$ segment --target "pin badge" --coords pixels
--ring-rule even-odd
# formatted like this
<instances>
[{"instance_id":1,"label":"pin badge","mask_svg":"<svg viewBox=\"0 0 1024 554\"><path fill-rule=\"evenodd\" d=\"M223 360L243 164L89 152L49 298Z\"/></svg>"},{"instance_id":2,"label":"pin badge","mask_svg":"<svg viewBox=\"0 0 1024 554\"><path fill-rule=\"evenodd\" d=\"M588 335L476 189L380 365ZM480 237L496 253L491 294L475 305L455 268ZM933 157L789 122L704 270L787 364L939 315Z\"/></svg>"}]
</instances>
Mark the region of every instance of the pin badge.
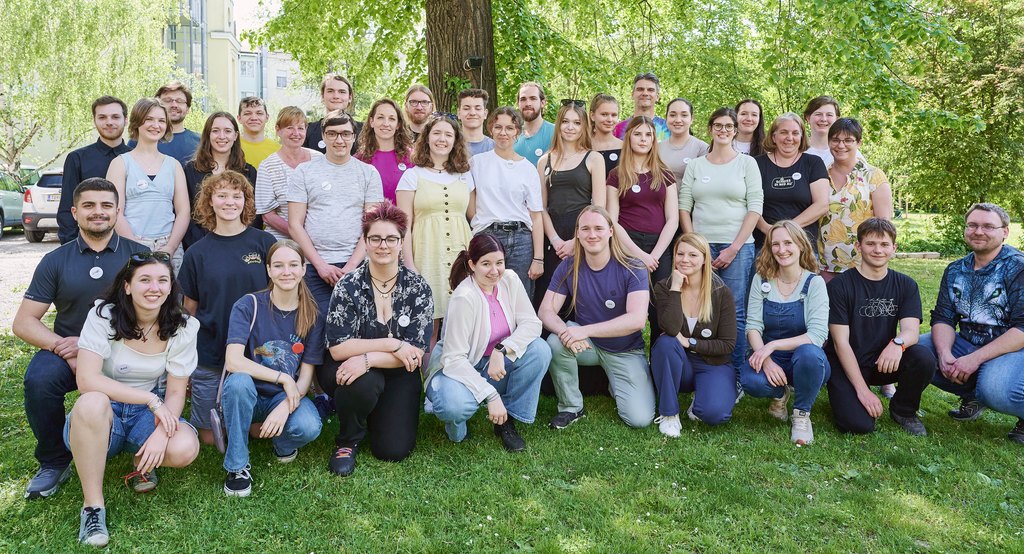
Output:
<instances>
[{"instance_id":1,"label":"pin badge","mask_svg":"<svg viewBox=\"0 0 1024 554\"><path fill-rule=\"evenodd\" d=\"M125 364L121 364L116 367L116 371L121 374L127 374L129 371L129 366Z\"/></svg>"},{"instance_id":2,"label":"pin badge","mask_svg":"<svg viewBox=\"0 0 1024 554\"><path fill-rule=\"evenodd\" d=\"M103 269L100 267L92 267L89 272L90 277L94 279L94 280L99 279L103 276Z\"/></svg>"},{"instance_id":3,"label":"pin badge","mask_svg":"<svg viewBox=\"0 0 1024 554\"><path fill-rule=\"evenodd\" d=\"M763 282L761 286L761 289L763 293L770 293L772 288L770 284L767 282Z\"/></svg>"},{"instance_id":4,"label":"pin badge","mask_svg":"<svg viewBox=\"0 0 1024 554\"><path fill-rule=\"evenodd\" d=\"M618 160L618 156L619 157L617 153L612 153L608 156L611 161L615 161Z\"/></svg>"},{"instance_id":5,"label":"pin badge","mask_svg":"<svg viewBox=\"0 0 1024 554\"><path fill-rule=\"evenodd\" d=\"M399 163L398 165L398 169L403 172L407 170L407 165L404 163Z\"/></svg>"},{"instance_id":6,"label":"pin badge","mask_svg":"<svg viewBox=\"0 0 1024 554\"><path fill-rule=\"evenodd\" d=\"M551 169L550 167L546 167L544 172L546 176L547 175L550 175L551 171Z\"/></svg>"},{"instance_id":7,"label":"pin badge","mask_svg":"<svg viewBox=\"0 0 1024 554\"><path fill-rule=\"evenodd\" d=\"M324 149L326 148L326 144L324 140L320 140L318 143L318 147L322 149Z\"/></svg>"},{"instance_id":8,"label":"pin badge","mask_svg":"<svg viewBox=\"0 0 1024 554\"><path fill-rule=\"evenodd\" d=\"M606 300L605 305L608 309L614 309L616 305L614 301L609 299L610 300Z\"/></svg>"},{"instance_id":9,"label":"pin badge","mask_svg":"<svg viewBox=\"0 0 1024 554\"><path fill-rule=\"evenodd\" d=\"M634 193L639 193L641 192L641 188L639 184L635 184L631 187L631 191Z\"/></svg>"},{"instance_id":10,"label":"pin badge","mask_svg":"<svg viewBox=\"0 0 1024 554\"><path fill-rule=\"evenodd\" d=\"M534 152L535 155L539 157L540 156L542 156L544 152L543 149L539 148L537 148Z\"/></svg>"},{"instance_id":11,"label":"pin badge","mask_svg":"<svg viewBox=\"0 0 1024 554\"><path fill-rule=\"evenodd\" d=\"M402 314L398 319L398 324L403 327L405 327L409 325L410 321L410 319L408 315L407 315Z\"/></svg>"},{"instance_id":12,"label":"pin badge","mask_svg":"<svg viewBox=\"0 0 1024 554\"><path fill-rule=\"evenodd\" d=\"M797 180L801 179L802 175L800 172L794 172L792 176L793 180Z\"/></svg>"},{"instance_id":13,"label":"pin badge","mask_svg":"<svg viewBox=\"0 0 1024 554\"><path fill-rule=\"evenodd\" d=\"M137 187L143 189L147 188L148 186L148 182L144 180L139 180L137 183Z\"/></svg>"},{"instance_id":14,"label":"pin badge","mask_svg":"<svg viewBox=\"0 0 1024 554\"><path fill-rule=\"evenodd\" d=\"M700 180L704 183L709 183L711 179L710 180L710 176L703 176Z\"/></svg>"},{"instance_id":15,"label":"pin badge","mask_svg":"<svg viewBox=\"0 0 1024 554\"><path fill-rule=\"evenodd\" d=\"M712 334L712 330L706 328L701 331L701 336L704 338L710 338Z\"/></svg>"},{"instance_id":16,"label":"pin badge","mask_svg":"<svg viewBox=\"0 0 1024 554\"><path fill-rule=\"evenodd\" d=\"M328 182L324 182L321 184L321 188L326 191L327 191L331 190L332 186L332 184Z\"/></svg>"},{"instance_id":17,"label":"pin badge","mask_svg":"<svg viewBox=\"0 0 1024 554\"><path fill-rule=\"evenodd\" d=\"M687 157L683 159L684 164L686 164L690 163L691 159L692 158Z\"/></svg>"}]
</instances>

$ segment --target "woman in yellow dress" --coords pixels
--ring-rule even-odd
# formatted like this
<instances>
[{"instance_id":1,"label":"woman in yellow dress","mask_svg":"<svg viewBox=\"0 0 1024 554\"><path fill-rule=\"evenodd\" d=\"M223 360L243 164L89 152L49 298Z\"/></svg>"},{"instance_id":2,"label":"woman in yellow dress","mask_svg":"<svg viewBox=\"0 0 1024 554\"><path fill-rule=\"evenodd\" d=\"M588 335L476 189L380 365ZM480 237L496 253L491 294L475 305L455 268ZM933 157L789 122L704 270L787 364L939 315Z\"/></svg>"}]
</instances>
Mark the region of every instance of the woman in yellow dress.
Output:
<instances>
[{"instance_id":1,"label":"woman in yellow dress","mask_svg":"<svg viewBox=\"0 0 1024 554\"><path fill-rule=\"evenodd\" d=\"M411 218L412 240L404 242L403 255L406 266L424 277L431 288L434 306L434 329L431 346L436 342L451 293L448 282L451 267L458 254L467 247L472 234L469 222L473 215L469 209L470 192L475 188L470 170L469 155L461 127L456 117L452 114L436 113L431 116L414 146L412 161L415 166L405 171L397 186L398 206Z\"/></svg>"}]
</instances>

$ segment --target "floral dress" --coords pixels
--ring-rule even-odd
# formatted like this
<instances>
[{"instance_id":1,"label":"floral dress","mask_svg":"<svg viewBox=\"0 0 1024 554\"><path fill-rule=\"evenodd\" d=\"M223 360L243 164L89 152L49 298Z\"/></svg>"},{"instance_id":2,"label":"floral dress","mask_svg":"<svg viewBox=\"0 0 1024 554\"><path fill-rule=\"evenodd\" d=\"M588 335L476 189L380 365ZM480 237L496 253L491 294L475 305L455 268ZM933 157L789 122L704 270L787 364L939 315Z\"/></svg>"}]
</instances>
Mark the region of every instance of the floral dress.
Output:
<instances>
[{"instance_id":1,"label":"floral dress","mask_svg":"<svg viewBox=\"0 0 1024 554\"><path fill-rule=\"evenodd\" d=\"M864 160L859 158L849 176L847 184L837 191L834 186L830 186L829 207L828 212L820 219L819 250L821 257L821 270L839 273L854 266L858 260L854 245L859 224L865 220L874 216L871 195L880 185L888 184L887 178L882 170L867 164Z\"/></svg>"}]
</instances>

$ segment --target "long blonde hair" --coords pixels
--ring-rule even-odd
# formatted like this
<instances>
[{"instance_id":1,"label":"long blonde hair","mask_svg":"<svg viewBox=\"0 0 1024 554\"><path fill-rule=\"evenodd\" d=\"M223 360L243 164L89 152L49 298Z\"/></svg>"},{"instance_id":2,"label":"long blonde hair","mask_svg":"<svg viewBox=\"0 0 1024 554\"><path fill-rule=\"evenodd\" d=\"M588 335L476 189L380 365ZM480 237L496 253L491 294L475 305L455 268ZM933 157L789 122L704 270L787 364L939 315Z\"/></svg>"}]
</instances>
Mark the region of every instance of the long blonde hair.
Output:
<instances>
[{"instance_id":1,"label":"long blonde hair","mask_svg":"<svg viewBox=\"0 0 1024 554\"><path fill-rule=\"evenodd\" d=\"M764 245L756 261L756 272L766 281L776 278L780 270L780 267L772 252L771 245L773 234L777 229L785 229L800 250L799 265L804 269L816 274L819 268L814 251L806 234L802 228L792 220L780 220L771 226L770 230L766 233Z\"/></svg>"},{"instance_id":2,"label":"long blonde hair","mask_svg":"<svg viewBox=\"0 0 1024 554\"><path fill-rule=\"evenodd\" d=\"M561 138L560 127L565 116L569 111L573 111L581 118L581 135L577 143L578 148L583 151L592 150L592 135L589 117L585 108L574 103L569 103L561 107L557 113L555 126L555 130L549 154L549 162L554 168L562 158L565 145L563 139Z\"/></svg>"},{"instance_id":3,"label":"long blonde hair","mask_svg":"<svg viewBox=\"0 0 1024 554\"><path fill-rule=\"evenodd\" d=\"M704 256L698 296L699 306L697 317L699 322L707 322L711 320L713 314L712 293L715 278L712 266L712 258L709 243L701 234L690 232L682 235L676 240L673 249L673 262L680 245L686 244L694 248ZM683 307L684 315L691 316Z\"/></svg>"},{"instance_id":4,"label":"long blonde hair","mask_svg":"<svg viewBox=\"0 0 1024 554\"><path fill-rule=\"evenodd\" d=\"M618 179L618 188L619 196L623 198L631 187L639 182L639 175L636 171L635 159L640 157L632 151L632 132L637 128L643 125L649 126L653 135L651 148L647 154L642 157L642 163L652 174L651 190L656 191L663 185L668 186L674 182L668 177L673 174L666 164L661 160L657 140L657 129L652 119L645 116L634 116L630 120L624 131L622 147L620 157L621 161L615 169Z\"/></svg>"},{"instance_id":5,"label":"long blonde hair","mask_svg":"<svg viewBox=\"0 0 1024 554\"><path fill-rule=\"evenodd\" d=\"M619 238L613 231L609 244L612 258L630 271L639 270L645 267L641 261L628 255ZM570 310L575 308L578 289L579 266L586 255L577 236L574 240L572 271L566 274L565 279L571 279L572 299L570 303ZM600 215L604 218L610 229L614 230L614 224L609 214L604 208L591 204L581 210L576 223L576 229L578 230L583 215L590 213L595 213Z\"/></svg>"},{"instance_id":6,"label":"long blonde hair","mask_svg":"<svg viewBox=\"0 0 1024 554\"><path fill-rule=\"evenodd\" d=\"M296 327L295 332L298 337L305 339L315 324L319 314L316 302L304 279L300 278L298 284L298 305L296 317ZM306 266L306 260L298 244L290 239L281 239L272 245L267 252L266 263L269 272L271 262L275 253L282 248L289 248L297 253L302 264ZM274 282L268 278L268 284L265 290L272 292L274 288Z\"/></svg>"}]
</instances>

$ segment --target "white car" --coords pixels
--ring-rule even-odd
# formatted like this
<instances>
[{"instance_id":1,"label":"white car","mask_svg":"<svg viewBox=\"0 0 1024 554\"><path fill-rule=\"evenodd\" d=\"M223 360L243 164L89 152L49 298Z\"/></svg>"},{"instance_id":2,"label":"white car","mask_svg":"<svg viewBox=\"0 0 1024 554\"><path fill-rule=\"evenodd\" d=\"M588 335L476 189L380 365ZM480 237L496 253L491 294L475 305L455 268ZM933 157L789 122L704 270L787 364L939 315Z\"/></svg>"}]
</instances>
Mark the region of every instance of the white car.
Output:
<instances>
[{"instance_id":1,"label":"white car","mask_svg":"<svg viewBox=\"0 0 1024 554\"><path fill-rule=\"evenodd\" d=\"M47 232L54 232L58 231L57 214L61 198L62 178L62 170L48 170L42 172L40 178L35 184L27 187L23 195L22 220L26 239L30 242L41 242Z\"/></svg>"}]
</instances>

